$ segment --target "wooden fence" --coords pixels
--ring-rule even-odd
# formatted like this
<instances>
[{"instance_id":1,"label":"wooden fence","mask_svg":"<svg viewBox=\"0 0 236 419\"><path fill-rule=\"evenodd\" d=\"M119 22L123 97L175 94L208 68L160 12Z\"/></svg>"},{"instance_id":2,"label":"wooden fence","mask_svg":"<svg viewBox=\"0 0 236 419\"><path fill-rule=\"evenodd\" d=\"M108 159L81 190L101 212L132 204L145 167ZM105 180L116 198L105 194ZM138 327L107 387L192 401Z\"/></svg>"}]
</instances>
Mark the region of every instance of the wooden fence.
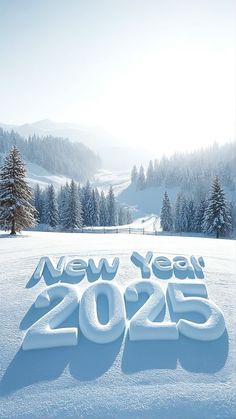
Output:
<instances>
[{"instance_id":1,"label":"wooden fence","mask_svg":"<svg viewBox=\"0 0 236 419\"><path fill-rule=\"evenodd\" d=\"M129 227L131 228L126 227L124 228L120 227L108 228L104 227L92 228L87 227L80 229L76 230L76 232L81 233L93 233L104 234L124 234L153 235L158 235L159 233L158 231L154 230L148 230L144 228L137 228Z\"/></svg>"}]
</instances>

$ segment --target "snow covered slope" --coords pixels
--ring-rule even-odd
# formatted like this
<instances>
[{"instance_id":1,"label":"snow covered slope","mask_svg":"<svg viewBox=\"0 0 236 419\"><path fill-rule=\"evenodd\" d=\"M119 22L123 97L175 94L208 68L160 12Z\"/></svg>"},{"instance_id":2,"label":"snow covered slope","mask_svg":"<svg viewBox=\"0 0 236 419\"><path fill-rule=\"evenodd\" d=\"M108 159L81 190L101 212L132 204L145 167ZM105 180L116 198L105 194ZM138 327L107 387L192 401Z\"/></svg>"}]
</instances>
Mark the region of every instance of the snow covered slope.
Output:
<instances>
[{"instance_id":1,"label":"snow covered slope","mask_svg":"<svg viewBox=\"0 0 236 419\"><path fill-rule=\"evenodd\" d=\"M79 141L98 153L101 158L102 168L112 170L129 170L135 164L148 163L148 162L152 156L152 151L148 149L137 147L129 147L110 133L99 127L90 127L77 124L55 122L49 119L46 119L29 124L29 123L21 125L13 125L5 124L0 122L0 126L6 131L10 131L13 130L24 137L27 137L35 134L41 136L51 135L57 137L69 138L72 141Z\"/></svg>"},{"instance_id":2,"label":"snow covered slope","mask_svg":"<svg viewBox=\"0 0 236 419\"><path fill-rule=\"evenodd\" d=\"M63 186L66 182L70 182L72 180L65 176L59 175L54 175L35 163L28 162L26 163L27 171L27 176L28 180L32 187L35 187L36 184L39 184L40 187L44 188L48 186L49 184L53 184L56 189L59 189L62 184Z\"/></svg>"},{"instance_id":3,"label":"snow covered slope","mask_svg":"<svg viewBox=\"0 0 236 419\"><path fill-rule=\"evenodd\" d=\"M59 189L61 185L64 185L67 181L69 182L72 180L62 175L55 175L51 173L42 167L34 163L27 161L25 161L27 172L27 177L28 181L33 189L37 183L40 187L45 188L50 184L53 184L56 189ZM0 155L0 160L5 157L4 156L1 152Z\"/></svg>"},{"instance_id":4,"label":"snow covered slope","mask_svg":"<svg viewBox=\"0 0 236 419\"><path fill-rule=\"evenodd\" d=\"M138 217L148 214L160 214L161 207L164 193L166 189L164 186L157 187L153 187L142 190L136 190L135 186L129 183L128 187L122 190L121 191L118 196L118 201L127 205L134 209L134 214ZM175 199L178 192L178 188L168 188L168 194L172 202L175 202Z\"/></svg>"},{"instance_id":5,"label":"snow covered slope","mask_svg":"<svg viewBox=\"0 0 236 419\"><path fill-rule=\"evenodd\" d=\"M94 179L92 182L93 187L97 187L99 190L103 190L106 194L107 193L111 185L112 185L114 192L116 196L118 195L125 189L129 186L130 182L130 172L128 171L120 171L112 170L114 171L104 170L100 170L95 174Z\"/></svg>"},{"instance_id":6,"label":"snow covered slope","mask_svg":"<svg viewBox=\"0 0 236 419\"><path fill-rule=\"evenodd\" d=\"M236 399L235 395L236 377L236 313L235 298L236 290L235 241L195 238L154 236L108 235L48 233L39 233L34 232L11 238L3 233L0 238L0 280L1 354L1 385L0 418L67 417L90 418L125 418L234 419L236 415ZM78 345L73 347L23 351L21 347L26 330L49 309L33 307L35 299L47 286L42 278L38 283L31 278L40 257L46 255L53 256L56 260L63 255L78 256L85 260L95 257L120 257L120 265L116 276L111 282L117 284L123 290L134 280L141 279L139 268L133 264L130 257L134 250L143 255L152 250L156 256L165 255L171 260L177 255L203 257L205 261L204 278L199 281L206 284L210 299L222 310L226 325L226 331L219 339L208 342L193 340L182 335L176 341L145 341L133 342L124 334L114 342L105 344L94 343L84 337L80 330ZM126 308L129 319L145 300L145 295L140 295L140 303L129 303ZM66 327L78 324L77 310L62 326ZM150 279L157 282L164 290L170 280L159 279L152 273ZM95 283L86 277L76 286L82 289ZM167 303L165 317L168 321L170 314ZM186 312L184 318L189 318Z\"/></svg>"},{"instance_id":7,"label":"snow covered slope","mask_svg":"<svg viewBox=\"0 0 236 419\"><path fill-rule=\"evenodd\" d=\"M175 205L176 196L180 189L181 188L173 187L166 188L165 186L153 187L148 188L143 190L136 190L136 187L129 182L123 183L119 189L117 186L118 194L117 198L119 202L133 208L135 216L138 217L149 214L155 214L160 215L163 198L165 191L167 191L172 205ZM226 186L225 188L226 197L229 202L234 202L236 199L236 191L230 190Z\"/></svg>"}]
</instances>

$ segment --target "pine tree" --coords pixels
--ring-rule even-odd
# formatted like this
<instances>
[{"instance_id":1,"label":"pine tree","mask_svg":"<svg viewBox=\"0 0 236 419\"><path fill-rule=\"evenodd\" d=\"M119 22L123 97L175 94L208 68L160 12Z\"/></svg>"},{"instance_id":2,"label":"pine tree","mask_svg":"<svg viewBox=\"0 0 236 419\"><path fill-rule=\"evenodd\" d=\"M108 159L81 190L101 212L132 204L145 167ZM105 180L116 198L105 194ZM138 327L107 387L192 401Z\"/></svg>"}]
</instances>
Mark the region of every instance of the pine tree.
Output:
<instances>
[{"instance_id":1,"label":"pine tree","mask_svg":"<svg viewBox=\"0 0 236 419\"><path fill-rule=\"evenodd\" d=\"M91 222L93 226L99 226L100 224L99 204L98 196L95 190L93 190L92 193L92 207Z\"/></svg>"},{"instance_id":2,"label":"pine tree","mask_svg":"<svg viewBox=\"0 0 236 419\"><path fill-rule=\"evenodd\" d=\"M59 219L59 223L63 226L61 227L66 228L65 226L67 222L67 209L68 205L70 188L68 182L66 182L65 186L61 187L61 189L58 196L58 203Z\"/></svg>"},{"instance_id":3,"label":"pine tree","mask_svg":"<svg viewBox=\"0 0 236 419\"><path fill-rule=\"evenodd\" d=\"M162 206L161 211L160 221L163 231L171 231L173 228L173 220L171 206L169 198L167 192L164 193L164 194Z\"/></svg>"},{"instance_id":4,"label":"pine tree","mask_svg":"<svg viewBox=\"0 0 236 419\"><path fill-rule=\"evenodd\" d=\"M53 185L52 184L48 186L46 194L45 214L46 222L50 227L54 228L58 225L59 221L58 205L55 190Z\"/></svg>"},{"instance_id":5,"label":"pine tree","mask_svg":"<svg viewBox=\"0 0 236 419\"><path fill-rule=\"evenodd\" d=\"M196 231L196 227L195 220L196 212L195 203L193 199L194 198L190 198L187 203L187 216L188 220L187 231L192 232Z\"/></svg>"},{"instance_id":6,"label":"pine tree","mask_svg":"<svg viewBox=\"0 0 236 419\"><path fill-rule=\"evenodd\" d=\"M189 219L189 213L188 202L185 196L183 194L182 196L181 204L180 221L180 231L182 232L186 232L188 231Z\"/></svg>"},{"instance_id":7,"label":"pine tree","mask_svg":"<svg viewBox=\"0 0 236 419\"><path fill-rule=\"evenodd\" d=\"M236 203L232 201L231 200L230 207L230 213L232 221L232 229L235 229L236 225Z\"/></svg>"},{"instance_id":8,"label":"pine tree","mask_svg":"<svg viewBox=\"0 0 236 419\"><path fill-rule=\"evenodd\" d=\"M146 184L146 180L143 166L141 164L140 169L138 175L136 186L138 190L143 190L145 188Z\"/></svg>"},{"instance_id":9,"label":"pine tree","mask_svg":"<svg viewBox=\"0 0 236 419\"><path fill-rule=\"evenodd\" d=\"M108 224L109 226L113 226L117 225L117 215L116 206L116 202L112 186L111 185L107 196L107 201L108 219Z\"/></svg>"},{"instance_id":10,"label":"pine tree","mask_svg":"<svg viewBox=\"0 0 236 419\"><path fill-rule=\"evenodd\" d=\"M37 183L34 193L34 205L37 212L37 221L38 223L42 223L43 218L44 202L43 192L42 191L38 184Z\"/></svg>"},{"instance_id":11,"label":"pine tree","mask_svg":"<svg viewBox=\"0 0 236 419\"><path fill-rule=\"evenodd\" d=\"M149 187L150 187L154 186L155 182L155 178L153 165L152 161L150 161L148 167L146 177L146 186Z\"/></svg>"},{"instance_id":12,"label":"pine tree","mask_svg":"<svg viewBox=\"0 0 236 419\"><path fill-rule=\"evenodd\" d=\"M89 181L88 180L82 192L82 206L84 222L84 225L88 226L92 226L93 224L92 213L93 215L93 203L91 186Z\"/></svg>"},{"instance_id":13,"label":"pine tree","mask_svg":"<svg viewBox=\"0 0 236 419\"><path fill-rule=\"evenodd\" d=\"M178 193L176 198L175 207L174 225L175 230L176 232L180 232L182 227L181 224L181 220L182 202L182 194L180 193Z\"/></svg>"},{"instance_id":14,"label":"pine tree","mask_svg":"<svg viewBox=\"0 0 236 419\"><path fill-rule=\"evenodd\" d=\"M69 192L67 196L67 201L64 219L63 223L63 227L67 230L69 230L73 231L74 229L78 229L82 227L83 223L82 212L82 208L78 192L78 189L76 183L72 180L69 188Z\"/></svg>"},{"instance_id":15,"label":"pine tree","mask_svg":"<svg viewBox=\"0 0 236 419\"><path fill-rule=\"evenodd\" d=\"M205 199L201 199L200 203L197 206L195 213L195 231L197 232L201 232L203 231L202 228L204 218L204 214L206 209L207 204Z\"/></svg>"},{"instance_id":16,"label":"pine tree","mask_svg":"<svg viewBox=\"0 0 236 419\"><path fill-rule=\"evenodd\" d=\"M225 194L218 176L216 176L213 181L210 195L207 207L204 215L203 228L204 232L215 232L218 239L221 234L226 234L230 232L232 228L232 220L230 214L229 208L225 198Z\"/></svg>"},{"instance_id":17,"label":"pine tree","mask_svg":"<svg viewBox=\"0 0 236 419\"><path fill-rule=\"evenodd\" d=\"M100 225L103 226L107 226L108 224L108 217L107 202L103 191L101 192L100 203Z\"/></svg>"},{"instance_id":18,"label":"pine tree","mask_svg":"<svg viewBox=\"0 0 236 419\"><path fill-rule=\"evenodd\" d=\"M118 212L118 225L125 225L127 222L127 215L125 209L121 206L120 205Z\"/></svg>"},{"instance_id":19,"label":"pine tree","mask_svg":"<svg viewBox=\"0 0 236 419\"><path fill-rule=\"evenodd\" d=\"M131 182L132 184L136 184L137 178L138 178L138 174L136 165L134 165L131 173Z\"/></svg>"},{"instance_id":20,"label":"pine tree","mask_svg":"<svg viewBox=\"0 0 236 419\"><path fill-rule=\"evenodd\" d=\"M129 209L127 209L126 212L126 224L131 224L133 221L131 213Z\"/></svg>"},{"instance_id":21,"label":"pine tree","mask_svg":"<svg viewBox=\"0 0 236 419\"><path fill-rule=\"evenodd\" d=\"M10 230L11 234L14 235L22 230L22 229L34 226L36 222L37 212L32 204L33 198L31 190L26 181L26 170L19 151L15 145L13 145L9 153L5 158L0 175L0 223L6 230Z\"/></svg>"},{"instance_id":22,"label":"pine tree","mask_svg":"<svg viewBox=\"0 0 236 419\"><path fill-rule=\"evenodd\" d=\"M161 182L161 179L159 171L159 164L157 159L155 159L154 162L154 169L153 167L154 173L154 186L160 186Z\"/></svg>"}]
</instances>

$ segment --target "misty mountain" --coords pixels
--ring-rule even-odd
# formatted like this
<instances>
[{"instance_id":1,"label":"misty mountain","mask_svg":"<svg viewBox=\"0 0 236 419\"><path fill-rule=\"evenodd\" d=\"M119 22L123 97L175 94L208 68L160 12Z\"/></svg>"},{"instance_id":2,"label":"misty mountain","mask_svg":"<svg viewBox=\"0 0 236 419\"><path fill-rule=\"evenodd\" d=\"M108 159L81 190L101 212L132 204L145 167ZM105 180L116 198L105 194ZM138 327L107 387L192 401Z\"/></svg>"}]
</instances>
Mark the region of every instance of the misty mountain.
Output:
<instances>
[{"instance_id":1,"label":"misty mountain","mask_svg":"<svg viewBox=\"0 0 236 419\"><path fill-rule=\"evenodd\" d=\"M52 121L49 119L45 119L30 124L14 125L0 123L0 125L5 131L9 131L13 130L26 138L33 135L42 136L49 136L66 138L74 142L81 142L96 152L101 157L101 166L103 169L114 170L129 170L132 165L136 163L147 162L151 157L151 151L139 148L128 147L121 145L117 138L98 127L88 127L77 124L65 123L59 123Z\"/></svg>"}]
</instances>

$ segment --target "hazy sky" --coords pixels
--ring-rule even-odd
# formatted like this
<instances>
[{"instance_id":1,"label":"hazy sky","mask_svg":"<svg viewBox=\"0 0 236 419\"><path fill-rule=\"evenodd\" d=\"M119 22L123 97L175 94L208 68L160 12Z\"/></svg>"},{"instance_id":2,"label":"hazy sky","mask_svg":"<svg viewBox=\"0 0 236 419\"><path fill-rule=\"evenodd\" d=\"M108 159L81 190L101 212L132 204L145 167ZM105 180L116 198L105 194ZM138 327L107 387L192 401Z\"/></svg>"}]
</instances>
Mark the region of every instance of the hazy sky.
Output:
<instances>
[{"instance_id":1,"label":"hazy sky","mask_svg":"<svg viewBox=\"0 0 236 419\"><path fill-rule=\"evenodd\" d=\"M173 150L199 146L215 141L224 142L235 139L235 76L236 72L235 57L235 0L38 0L0 0L0 121L7 123L25 123L47 118L60 122L73 122L89 126L99 126L130 144L140 144L167 152Z\"/></svg>"}]
</instances>

